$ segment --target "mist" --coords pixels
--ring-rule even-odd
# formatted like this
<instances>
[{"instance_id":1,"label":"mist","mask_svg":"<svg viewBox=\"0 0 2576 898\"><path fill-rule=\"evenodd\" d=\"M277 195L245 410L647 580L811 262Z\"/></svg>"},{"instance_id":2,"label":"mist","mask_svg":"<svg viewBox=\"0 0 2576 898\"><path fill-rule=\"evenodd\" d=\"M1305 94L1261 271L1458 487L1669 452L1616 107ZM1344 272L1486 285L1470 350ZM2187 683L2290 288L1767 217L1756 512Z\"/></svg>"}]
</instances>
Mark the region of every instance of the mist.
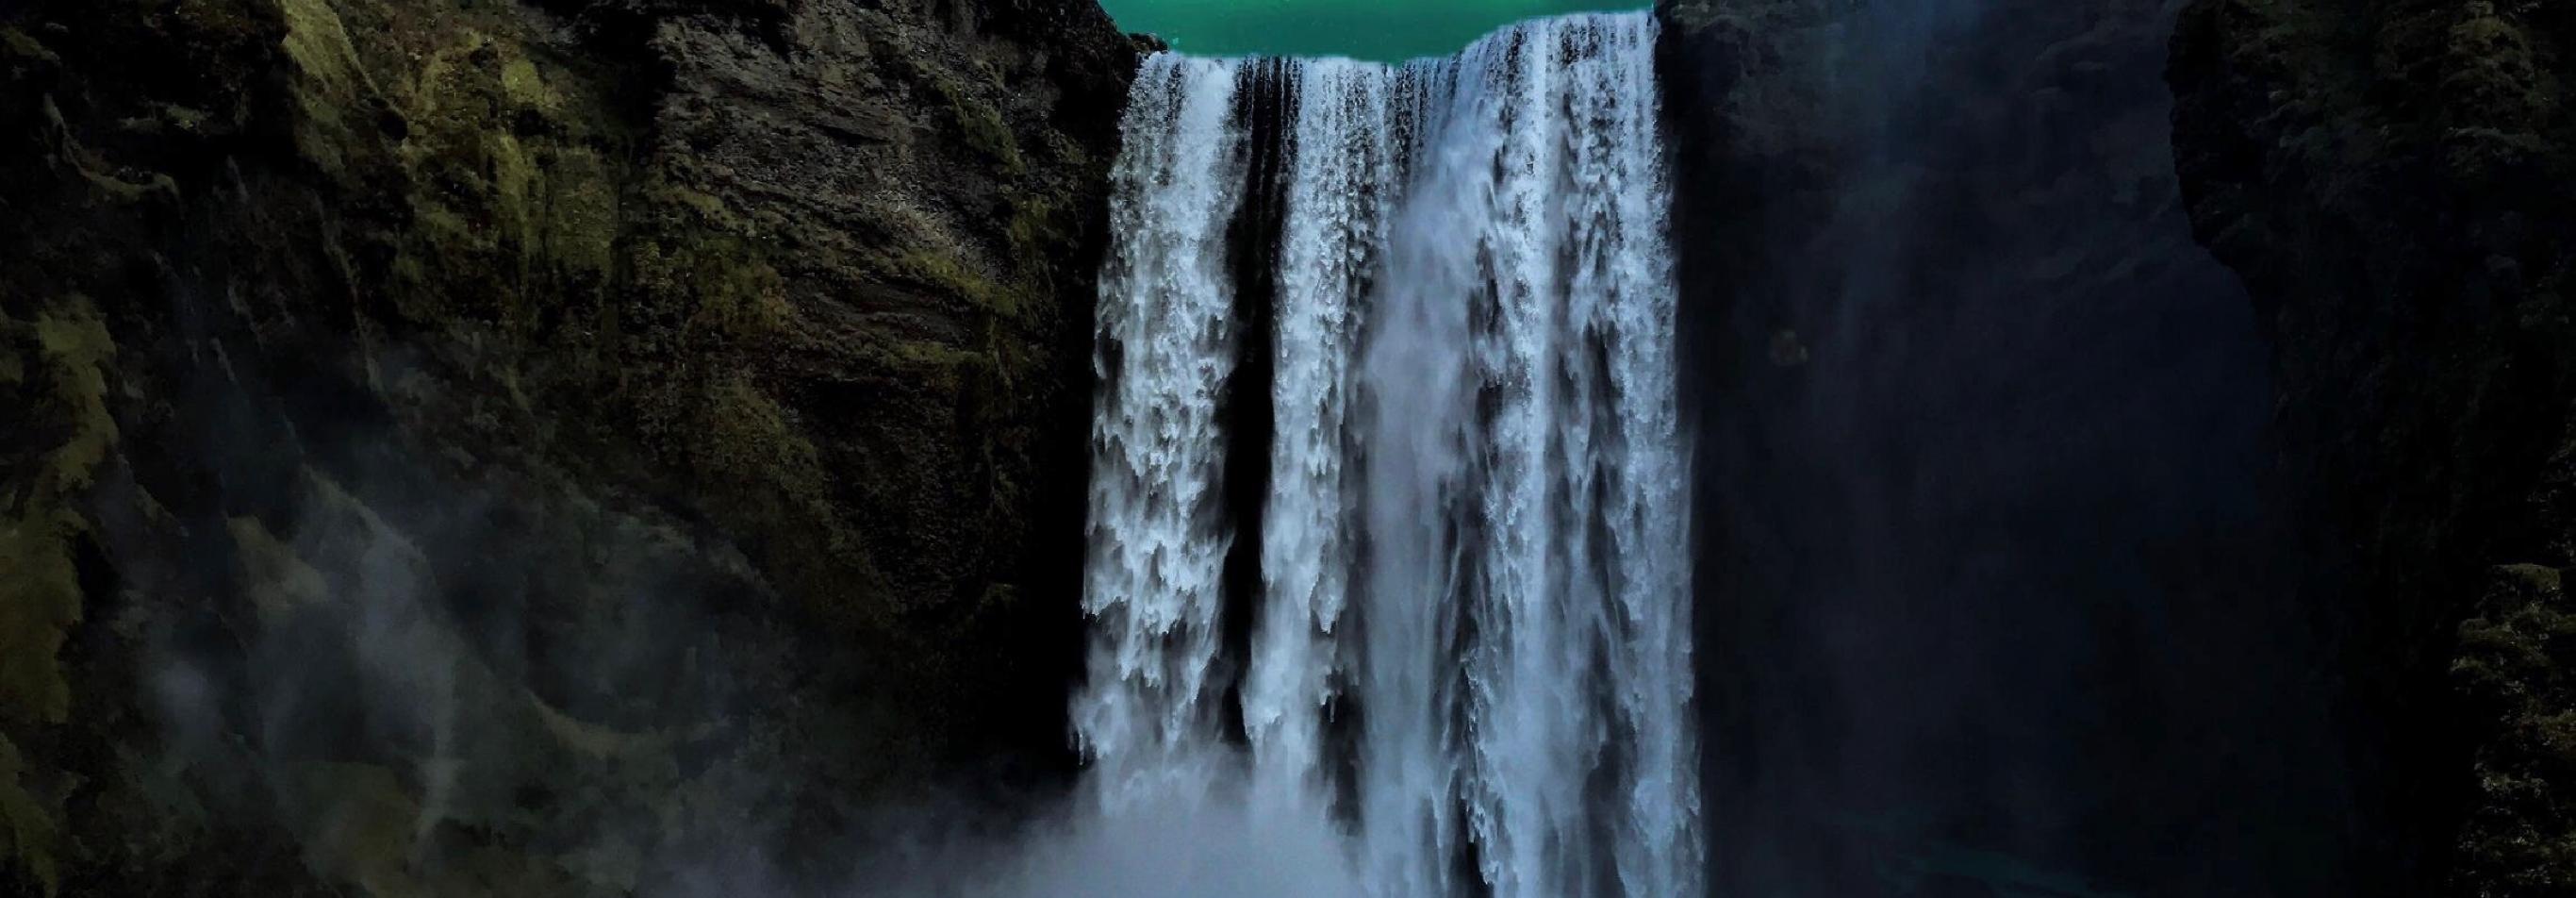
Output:
<instances>
[{"instance_id":1,"label":"mist","mask_svg":"<svg viewBox=\"0 0 2576 898\"><path fill-rule=\"evenodd\" d=\"M527 894L701 898L1207 896L1298 898L1358 895L1347 829L1303 788L1255 787L1240 753L1215 749L1157 790L1122 789L1113 801L1095 779L1025 777L1014 758L967 758L933 769L905 756L908 719L876 683L903 646L804 629L739 546L713 528L633 495L592 492L541 459L485 459L400 415L476 405L477 396L450 380L452 360L398 344L372 351L375 394L361 394L308 367L309 357L263 345L240 311L179 280L165 297L181 330L150 358L186 397L145 432L191 463L187 493L160 485L182 478L117 463L101 475L96 551L116 563L95 589L120 601L89 609L100 624L87 638L129 645L135 666L91 687L133 730L135 813L161 827L199 818L225 821L206 841L234 853L205 875L293 890L316 880L384 895Z\"/></svg>"},{"instance_id":2,"label":"mist","mask_svg":"<svg viewBox=\"0 0 2576 898\"><path fill-rule=\"evenodd\" d=\"M1750 898L2346 894L2368 871L2346 781L2368 757L2340 748L2322 636L2307 619L2270 471L2271 377L2253 304L2187 233L2168 156L2162 44L2175 3L1877 2L1839 13L1820 3L1749 24L1708 19L1709 50L1662 50L1667 111L1729 109L1728 117L1666 116L1682 202L1670 233L1681 292L1681 407L1695 423L1693 632L1691 689L1589 693L1693 710L1699 763L1709 893ZM689 897L1343 896L1361 893L1362 848L1334 790L1260 778L1220 712L1189 718L1208 750L1168 761L1169 781L1141 790L1080 773L1017 778L963 764L920 782L911 706L885 688L914 642L810 628L724 534L641 485L603 493L539 459L482 456L406 428L422 419L482 421L480 401L444 379L457 360L374 346L364 393L227 316L227 298L178 292L163 377L188 387L143 439L171 441L204 470L103 475L98 540L118 573L91 636L143 646L128 689L146 750L138 819L184 805L229 822L246 882L349 882L379 893L448 894L478 889ZM1594 735L1672 723L1626 708L1564 728L1578 774L1637 766ZM1321 33L1271 36L1262 49L1411 56L1428 45L1296 43ZM1348 722L1316 723L1315 769L1346 777ZM1570 775L1552 812L1579 823L1607 802ZM1583 659L1520 678L1532 696L1611 664ZM1433 521L1407 557L1444 558L1468 526ZM1408 41L1484 24L1503 4L1404 32ZM1420 705L1450 712L1449 667L1441 655ZM1460 473L1483 465L1446 432L1427 438ZM1424 712L1420 743L1449 751L1448 718ZM1029 704L1061 703L1076 684L1036 684ZM1420 643L1464 643L1426 613ZM1294 680L1348 686L1348 669ZM1389 525L1368 551L1396 557ZM1458 814L1439 780L1434 814Z\"/></svg>"},{"instance_id":3,"label":"mist","mask_svg":"<svg viewBox=\"0 0 2576 898\"><path fill-rule=\"evenodd\" d=\"M1146 792L1125 789L1114 799L1092 778L1062 799L1022 810L1009 825L979 834L960 830L957 806L920 808L911 826L893 825L862 846L867 862L836 894L920 896L924 898L1195 898L1221 895L1248 898L1341 898L1366 894L1353 874L1356 843L1315 797L1274 784L1256 786L1240 754L1218 753L1192 764L1198 777Z\"/></svg>"}]
</instances>

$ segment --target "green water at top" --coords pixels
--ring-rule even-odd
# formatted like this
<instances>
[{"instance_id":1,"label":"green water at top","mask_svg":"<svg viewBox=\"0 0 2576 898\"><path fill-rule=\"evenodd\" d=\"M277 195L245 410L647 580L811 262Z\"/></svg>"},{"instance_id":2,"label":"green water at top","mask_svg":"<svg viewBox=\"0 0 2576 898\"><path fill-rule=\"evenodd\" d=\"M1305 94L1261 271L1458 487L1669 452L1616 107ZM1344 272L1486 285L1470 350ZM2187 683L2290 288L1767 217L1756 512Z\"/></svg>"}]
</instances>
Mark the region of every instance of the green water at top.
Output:
<instances>
[{"instance_id":1,"label":"green water at top","mask_svg":"<svg viewBox=\"0 0 2576 898\"><path fill-rule=\"evenodd\" d=\"M1644 8L1643 0L1103 0L1103 5L1125 31L1154 33L1180 51L1200 55L1344 56L1390 62L1423 56L1450 55L1480 36L1519 19L1575 12Z\"/></svg>"}]
</instances>

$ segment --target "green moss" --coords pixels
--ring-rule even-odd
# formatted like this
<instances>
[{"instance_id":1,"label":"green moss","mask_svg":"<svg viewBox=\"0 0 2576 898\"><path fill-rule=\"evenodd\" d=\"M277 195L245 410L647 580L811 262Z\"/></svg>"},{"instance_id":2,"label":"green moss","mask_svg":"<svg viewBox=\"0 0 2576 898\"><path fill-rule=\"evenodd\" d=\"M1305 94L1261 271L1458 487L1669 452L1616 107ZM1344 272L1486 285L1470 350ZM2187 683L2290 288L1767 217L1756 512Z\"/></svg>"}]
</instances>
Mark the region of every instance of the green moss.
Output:
<instances>
[{"instance_id":1,"label":"green moss","mask_svg":"<svg viewBox=\"0 0 2576 898\"><path fill-rule=\"evenodd\" d=\"M748 374L737 371L715 378L707 387L703 437L695 453L703 463L717 470L763 473L763 480L784 485L791 494L820 501L824 476L814 447L793 429L783 408L760 390Z\"/></svg>"},{"instance_id":2,"label":"green moss","mask_svg":"<svg viewBox=\"0 0 2576 898\"><path fill-rule=\"evenodd\" d=\"M914 388L942 395L957 393L972 374L987 367L987 357L939 341L923 340L905 340L865 349L875 360L878 368L900 377Z\"/></svg>"},{"instance_id":3,"label":"green moss","mask_svg":"<svg viewBox=\"0 0 2576 898\"><path fill-rule=\"evenodd\" d=\"M2505 566L2496 569L2495 574L2506 581L2517 585L2519 589L2528 591L2532 594L2544 594L2555 593L2561 589L2563 584L2563 571L2542 565L2522 564Z\"/></svg>"},{"instance_id":4,"label":"green moss","mask_svg":"<svg viewBox=\"0 0 2576 898\"><path fill-rule=\"evenodd\" d=\"M377 393L404 444L471 473L542 471L608 501L686 520L672 554L724 569L729 590L760 595L759 626L817 627L879 641L833 657L882 680L787 705L835 716L844 702L876 707L862 737L934 740L936 728L891 697L848 693L936 687L937 665L876 658L896 597L934 608L1016 560L1011 534L976 518L978 469L1009 464L980 429L1023 411L994 399L994 370L1046 352L1016 320L1046 312L1044 284L1077 204L1056 187L1072 145L1009 127L1022 102L966 57L1013 54L914 28L912 11L866 12L858 21L904 24L874 57L814 61L865 88L913 93L881 128L871 110L861 128L960 184L894 184L855 220L795 221L800 204L762 188L774 157L727 142L699 152L664 140L682 134L743 135L720 97L709 121L654 119L653 95L704 87L632 41L591 41L527 4L398 0L183 0L135 25L210 62L205 92L120 77L63 80L75 128L119 148L147 135L228 145L274 139L287 159L242 159L243 184L190 182L186 200L122 161L61 153L59 170L100 213L202 224L235 284L236 309L265 352L315 353L319 375ZM101 791L150 762L63 756L100 739L126 749L107 696L126 647L170 602L249 607L222 625L244 636L283 614L330 624L334 587L402 538L316 473L288 517L218 519L214 549L234 580L171 592L152 569L122 570L134 611L75 629L84 605L91 523L63 511L124 494L76 495L126 467L156 489L206 463L118 439L113 411L152 421L170 384L118 377L102 316L69 310L0 324L0 397L12 452L0 499L0 672L35 710L0 723L13 743L0 784L0 858L60 838L66 881L136 883L176 866L224 891L231 871L195 851L304 851L311 870L258 855L284 893L566 894L486 847L521 851L540 826L516 815L577 814L667 787L597 786L589 769L545 773L550 808L430 800L411 757L310 769L263 763L311 799L291 812L264 799L237 827L215 806L174 812L171 836L118 823L153 817L160 805L110 815L63 783L76 770ZM669 742L732 739L726 732L632 734L559 713L530 696L501 747L578 767L668 765ZM149 227L134 250L73 234L66 244L112 282L152 269ZM43 48L15 33L0 35L0 69L27 68ZM888 68L899 55L949 79L942 93ZM649 863L650 835L628 860L596 868L609 882ZM548 601L589 601L578 587L531 581ZM151 331L156 313L120 307L112 321ZM426 581L431 562L406 549L390 553ZM954 218L960 201L1009 195ZM197 498L183 516L224 515ZM66 651L65 634L108 654ZM183 792L201 772L167 772ZM706 25L654 13L667 29ZM194 524L152 522L163 537ZM195 46L215 31L236 44ZM98 40L61 45L94 55Z\"/></svg>"},{"instance_id":5,"label":"green moss","mask_svg":"<svg viewBox=\"0 0 2576 898\"><path fill-rule=\"evenodd\" d=\"M1073 228L1068 224L1070 200L1060 195L1022 195L1014 198L1006 233L1021 278L1039 293L1051 293L1053 288L1049 274L1052 270L1051 249L1073 245Z\"/></svg>"},{"instance_id":6,"label":"green moss","mask_svg":"<svg viewBox=\"0 0 2576 898\"><path fill-rule=\"evenodd\" d=\"M514 136L503 132L492 132L483 136L480 149L481 173L486 175L490 198L500 229L520 249L521 277L526 275L526 264L544 243L535 226L539 214L530 198L540 175L528 153Z\"/></svg>"},{"instance_id":7,"label":"green moss","mask_svg":"<svg viewBox=\"0 0 2576 898\"><path fill-rule=\"evenodd\" d=\"M56 509L27 514L0 525L0 569L10 573L0 585L0 714L11 720L60 723L69 715L70 687L57 659L69 627L80 619L82 598L70 552L70 537L78 531L78 519Z\"/></svg>"},{"instance_id":8,"label":"green moss","mask_svg":"<svg viewBox=\"0 0 2576 898\"><path fill-rule=\"evenodd\" d=\"M462 29L443 45L423 56L406 99L408 117L425 138L439 136L442 132L473 121L478 115L469 87L457 84L461 71L471 72L470 57L492 45L488 37L470 29ZM425 140L405 149L416 152L427 147Z\"/></svg>"},{"instance_id":9,"label":"green moss","mask_svg":"<svg viewBox=\"0 0 2576 898\"><path fill-rule=\"evenodd\" d=\"M26 424L42 433L62 435L31 468L35 475L0 498L0 572L0 660L0 722L13 726L62 724L71 717L71 686L59 658L60 649L82 614L83 596L72 552L86 524L73 510L118 437L107 406L106 368L116 349L91 303L77 297L53 305L25 325L0 317L0 344L33 348L34 365L20 361L19 350L9 351L9 371ZM52 813L21 784L28 765L4 733L0 735L0 816L8 841L7 852L34 873L50 895L54 878Z\"/></svg>"},{"instance_id":10,"label":"green moss","mask_svg":"<svg viewBox=\"0 0 2576 898\"><path fill-rule=\"evenodd\" d=\"M2576 880L2576 808L2566 807L2557 797L2567 794L2568 773L2576 759L2576 679L2561 660L2576 648L2576 612L2563 591L2563 571L2539 565L2514 565L2492 569L2478 616L2463 624L2451 674L2484 725L2473 762L2478 794L2470 819L2459 834L2459 865L2452 882L2462 894L2487 894L2493 885L2513 886L2512 894L2555 894L2555 886Z\"/></svg>"},{"instance_id":11,"label":"green moss","mask_svg":"<svg viewBox=\"0 0 2576 898\"><path fill-rule=\"evenodd\" d=\"M566 97L549 83L544 75L533 62L523 57L513 57L504 63L501 70L500 84L507 100L515 106L540 113L550 117L560 116L566 109Z\"/></svg>"},{"instance_id":12,"label":"green moss","mask_svg":"<svg viewBox=\"0 0 2576 898\"><path fill-rule=\"evenodd\" d=\"M587 761L601 761L624 758L663 759L671 750L674 739L666 734L655 733L641 734L624 732L571 717L523 689L520 697L532 711L543 730L562 748Z\"/></svg>"},{"instance_id":13,"label":"green moss","mask_svg":"<svg viewBox=\"0 0 2576 898\"><path fill-rule=\"evenodd\" d=\"M696 223L702 227L731 228L736 220L729 207L718 197L692 188L663 181L658 181L647 189L648 196L655 200L695 213L698 219Z\"/></svg>"},{"instance_id":14,"label":"green moss","mask_svg":"<svg viewBox=\"0 0 2576 898\"><path fill-rule=\"evenodd\" d=\"M2534 126L2550 103L2543 92L2530 41L2521 28L2497 14L2487 4L2473 4L2486 7L2482 14L2473 11L2449 29L2442 92L2453 118L2492 125Z\"/></svg>"},{"instance_id":15,"label":"green moss","mask_svg":"<svg viewBox=\"0 0 2576 898\"><path fill-rule=\"evenodd\" d=\"M34 38L14 27L0 28L0 51L4 51L9 56L33 60L49 64L58 64L61 58Z\"/></svg>"},{"instance_id":16,"label":"green moss","mask_svg":"<svg viewBox=\"0 0 2576 898\"><path fill-rule=\"evenodd\" d=\"M132 181L120 176L115 166L70 137L70 131L52 97L48 96L42 100L42 112L63 150L62 157L78 175L98 189L105 198L119 204L130 204L155 195L178 196L176 182L166 174L154 173L143 181Z\"/></svg>"},{"instance_id":17,"label":"green moss","mask_svg":"<svg viewBox=\"0 0 2576 898\"><path fill-rule=\"evenodd\" d=\"M562 269L605 281L614 270L619 232L619 209L616 170L599 152L583 148L559 148L545 156L547 177L537 194L544 204L541 222L539 252Z\"/></svg>"},{"instance_id":18,"label":"green moss","mask_svg":"<svg viewBox=\"0 0 2576 898\"><path fill-rule=\"evenodd\" d=\"M740 520L767 519L786 540L803 545L779 554L781 578L798 584L807 596L861 597L861 601L824 604L815 609L838 625L881 626L887 609L874 599L887 593L861 539L843 524L833 505L831 483L816 448L784 410L746 371L725 371L705 381L694 404L696 412L683 432L674 435L669 444L682 447L692 468L711 474L711 504Z\"/></svg>"},{"instance_id":19,"label":"green moss","mask_svg":"<svg viewBox=\"0 0 2576 898\"><path fill-rule=\"evenodd\" d=\"M69 627L80 619L81 597L69 546L84 527L81 518L70 510L117 439L117 429L108 409L104 367L112 362L115 346L87 300L75 298L42 312L31 325L17 326L0 317L0 337L16 331L36 348L41 376L31 379L23 369L14 381L46 391L26 398L27 422L63 436L43 457L33 480L5 498L9 504L0 510L0 570L11 573L0 581L0 719L60 723L68 713L69 691L56 657Z\"/></svg>"},{"instance_id":20,"label":"green moss","mask_svg":"<svg viewBox=\"0 0 2576 898\"><path fill-rule=\"evenodd\" d=\"M154 103L155 125L165 125L172 130L193 134L203 132L212 119L212 113L168 103Z\"/></svg>"},{"instance_id":21,"label":"green moss","mask_svg":"<svg viewBox=\"0 0 2576 898\"><path fill-rule=\"evenodd\" d=\"M299 812L307 863L327 879L356 884L374 898L427 898L432 892L410 874L413 845L420 829L422 809L393 771L376 765L353 763L308 763L295 766L284 777L285 800Z\"/></svg>"},{"instance_id":22,"label":"green moss","mask_svg":"<svg viewBox=\"0 0 2576 898\"><path fill-rule=\"evenodd\" d=\"M343 566L352 566L362 559L380 573L397 571L423 582L431 577L430 558L421 548L328 475L307 466L302 471L300 505L307 517L304 526L309 554L330 564L334 558Z\"/></svg>"},{"instance_id":23,"label":"green moss","mask_svg":"<svg viewBox=\"0 0 2576 898\"><path fill-rule=\"evenodd\" d=\"M58 872L54 855L57 831L51 810L37 800L20 782L27 765L15 745L5 734L0 734L0 858L7 858L31 875L43 895L52 896L59 887Z\"/></svg>"},{"instance_id":24,"label":"green moss","mask_svg":"<svg viewBox=\"0 0 2576 898\"><path fill-rule=\"evenodd\" d=\"M348 151L359 142L351 114L366 107L362 98L375 93L346 28L330 0L278 0L288 28L283 48L299 74L291 88L298 115L293 136L299 152L328 175L342 179L350 177Z\"/></svg>"},{"instance_id":25,"label":"green moss","mask_svg":"<svg viewBox=\"0 0 2576 898\"><path fill-rule=\"evenodd\" d=\"M257 519L237 516L226 523L242 565L243 588L264 621L273 623L285 619L297 610L328 600L327 585L321 573L298 555L293 548L275 536Z\"/></svg>"},{"instance_id":26,"label":"green moss","mask_svg":"<svg viewBox=\"0 0 2576 898\"><path fill-rule=\"evenodd\" d=\"M417 46L398 57L369 58L380 82L394 85L409 133L390 153L401 173L385 180L403 186L409 226L394 234L401 247L387 272L395 308L412 321L453 332L488 324L513 343L538 338L549 324L568 316L590 317L618 278L623 184L631 174L619 163L617 112L601 93L604 88L575 71L537 56L508 30L508 23L467 14L410 38Z\"/></svg>"},{"instance_id":27,"label":"green moss","mask_svg":"<svg viewBox=\"0 0 2576 898\"><path fill-rule=\"evenodd\" d=\"M37 318L34 327L37 342L54 378L58 406L69 418L71 437L51 456L50 471L55 480L51 487L61 495L88 487L92 470L101 462L119 433L107 406L106 369L113 361L116 346L89 301L77 298Z\"/></svg>"},{"instance_id":28,"label":"green moss","mask_svg":"<svg viewBox=\"0 0 2576 898\"><path fill-rule=\"evenodd\" d=\"M946 253L915 247L892 258L885 266L889 274L901 280L928 287L964 300L976 308L1001 317L1016 317L1022 314L1029 300L1018 287L999 284L978 272L956 257Z\"/></svg>"},{"instance_id":29,"label":"green moss","mask_svg":"<svg viewBox=\"0 0 2576 898\"><path fill-rule=\"evenodd\" d=\"M76 570L69 554L69 539L79 520L65 512L38 513L0 525L0 580L0 722L61 724L69 718L71 687L57 657L70 627L80 619L82 605ZM4 731L0 733L0 837L0 856L14 857L50 896L55 888L55 822L51 808L28 791L21 778L29 769Z\"/></svg>"},{"instance_id":30,"label":"green moss","mask_svg":"<svg viewBox=\"0 0 2576 898\"><path fill-rule=\"evenodd\" d=\"M690 332L732 341L750 340L774 335L784 328L792 313L785 299L783 278L739 238L713 237L700 243L680 244L649 242L639 245L633 257L633 276L638 287L679 313Z\"/></svg>"},{"instance_id":31,"label":"green moss","mask_svg":"<svg viewBox=\"0 0 2576 898\"><path fill-rule=\"evenodd\" d=\"M930 84L946 103L966 145L992 159L1002 173L1013 176L1023 174L1027 167L1016 138L996 107L973 97L951 77L931 76Z\"/></svg>"}]
</instances>

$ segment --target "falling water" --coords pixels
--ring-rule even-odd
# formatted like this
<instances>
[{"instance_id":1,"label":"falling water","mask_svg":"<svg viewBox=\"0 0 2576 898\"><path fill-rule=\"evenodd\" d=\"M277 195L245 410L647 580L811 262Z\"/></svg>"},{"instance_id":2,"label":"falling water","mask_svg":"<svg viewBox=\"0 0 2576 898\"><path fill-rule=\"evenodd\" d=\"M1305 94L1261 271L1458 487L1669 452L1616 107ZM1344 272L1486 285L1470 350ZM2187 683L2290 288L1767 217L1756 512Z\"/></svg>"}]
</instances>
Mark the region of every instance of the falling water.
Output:
<instances>
[{"instance_id":1,"label":"falling water","mask_svg":"<svg viewBox=\"0 0 2576 898\"><path fill-rule=\"evenodd\" d=\"M1691 681L1683 487L1674 393L1673 287L1648 14L1539 19L1491 36L1455 58L1390 67L1335 59L1257 65L1159 54L1144 64L1127 113L1100 316L1088 608L1093 618L1091 673L1074 717L1102 813L1176 791L1206 791L1248 769L1253 814L1328 816L1367 892L1380 896L1672 896L1698 894L1702 879ZM1226 431L1226 404L1249 388L1267 392L1267 442ZM1241 532L1259 533L1255 595L1227 596L1226 557ZM1268 492L1259 509L1226 507L1228 465L1264 465ZM1249 648L1233 658L1223 634L1228 613L1250 613ZM1285 144L1273 172L1256 162L1264 139ZM1254 370L1270 373L1267 385L1232 382ZM1276 231L1240 225L1269 214ZM1270 308L1237 301L1276 292Z\"/></svg>"},{"instance_id":2,"label":"falling water","mask_svg":"<svg viewBox=\"0 0 2576 898\"><path fill-rule=\"evenodd\" d=\"M1338 666L1337 639L1349 592L1355 545L1348 519L1353 493L1347 466L1352 384L1351 358L1358 334L1358 314L1389 199L1379 186L1390 181L1385 69L1347 60L1320 60L1290 69L1297 89L1293 158L1287 174L1287 204L1278 257L1279 313L1273 392L1276 426L1261 559L1265 582L1260 625L1243 697L1248 737L1266 773L1300 785L1320 785L1324 749L1322 711Z\"/></svg>"},{"instance_id":3,"label":"falling water","mask_svg":"<svg viewBox=\"0 0 2576 898\"><path fill-rule=\"evenodd\" d=\"M1187 776L1210 737L1223 559L1230 544L1217 489L1223 445L1215 406L1234 365L1235 339L1222 235L1239 201L1244 137L1229 126L1237 67L1229 62L1158 56L1140 74L1124 126L1126 148L1116 170L1112 215L1117 242L1104 274L1095 366L1102 389L1096 404L1086 605L1095 635L1090 686L1078 699L1074 715L1080 746L1115 797L1158 786L1144 781Z\"/></svg>"}]
</instances>

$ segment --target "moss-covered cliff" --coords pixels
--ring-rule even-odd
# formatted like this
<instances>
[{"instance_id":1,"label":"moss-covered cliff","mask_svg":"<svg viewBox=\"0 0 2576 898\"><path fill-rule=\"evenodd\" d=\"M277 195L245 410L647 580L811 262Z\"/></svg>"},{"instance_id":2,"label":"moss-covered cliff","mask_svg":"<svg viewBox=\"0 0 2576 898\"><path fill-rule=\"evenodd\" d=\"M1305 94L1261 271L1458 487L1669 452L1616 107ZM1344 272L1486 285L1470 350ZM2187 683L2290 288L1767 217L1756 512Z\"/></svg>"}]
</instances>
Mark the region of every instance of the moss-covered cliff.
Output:
<instances>
[{"instance_id":1,"label":"moss-covered cliff","mask_svg":"<svg viewBox=\"0 0 2576 898\"><path fill-rule=\"evenodd\" d=\"M859 828L854 802L899 794L968 759L1002 759L1023 773L1063 765L1061 686L1076 668L1078 521L1092 268L1132 47L1089 0L875 4L841 0L61 0L0 11L0 591L0 891L45 894L617 893L755 844L801 876L845 861L797 854L797 839Z\"/></svg>"},{"instance_id":2,"label":"moss-covered cliff","mask_svg":"<svg viewBox=\"0 0 2576 898\"><path fill-rule=\"evenodd\" d=\"M2576 315L2576 108L2576 6L2541 0L2365 0L2328 4L2251 0L2197 0L2187 10L2172 50L2177 156L2198 234L2251 284L2275 338L2285 462L2299 478L2304 519L2315 525L2308 599L2343 637L2349 717L2373 787L2368 819L2388 826L2375 895L2561 896L2576 888L2576 745L2569 740L2576 652L2558 572L2576 563Z\"/></svg>"}]
</instances>

